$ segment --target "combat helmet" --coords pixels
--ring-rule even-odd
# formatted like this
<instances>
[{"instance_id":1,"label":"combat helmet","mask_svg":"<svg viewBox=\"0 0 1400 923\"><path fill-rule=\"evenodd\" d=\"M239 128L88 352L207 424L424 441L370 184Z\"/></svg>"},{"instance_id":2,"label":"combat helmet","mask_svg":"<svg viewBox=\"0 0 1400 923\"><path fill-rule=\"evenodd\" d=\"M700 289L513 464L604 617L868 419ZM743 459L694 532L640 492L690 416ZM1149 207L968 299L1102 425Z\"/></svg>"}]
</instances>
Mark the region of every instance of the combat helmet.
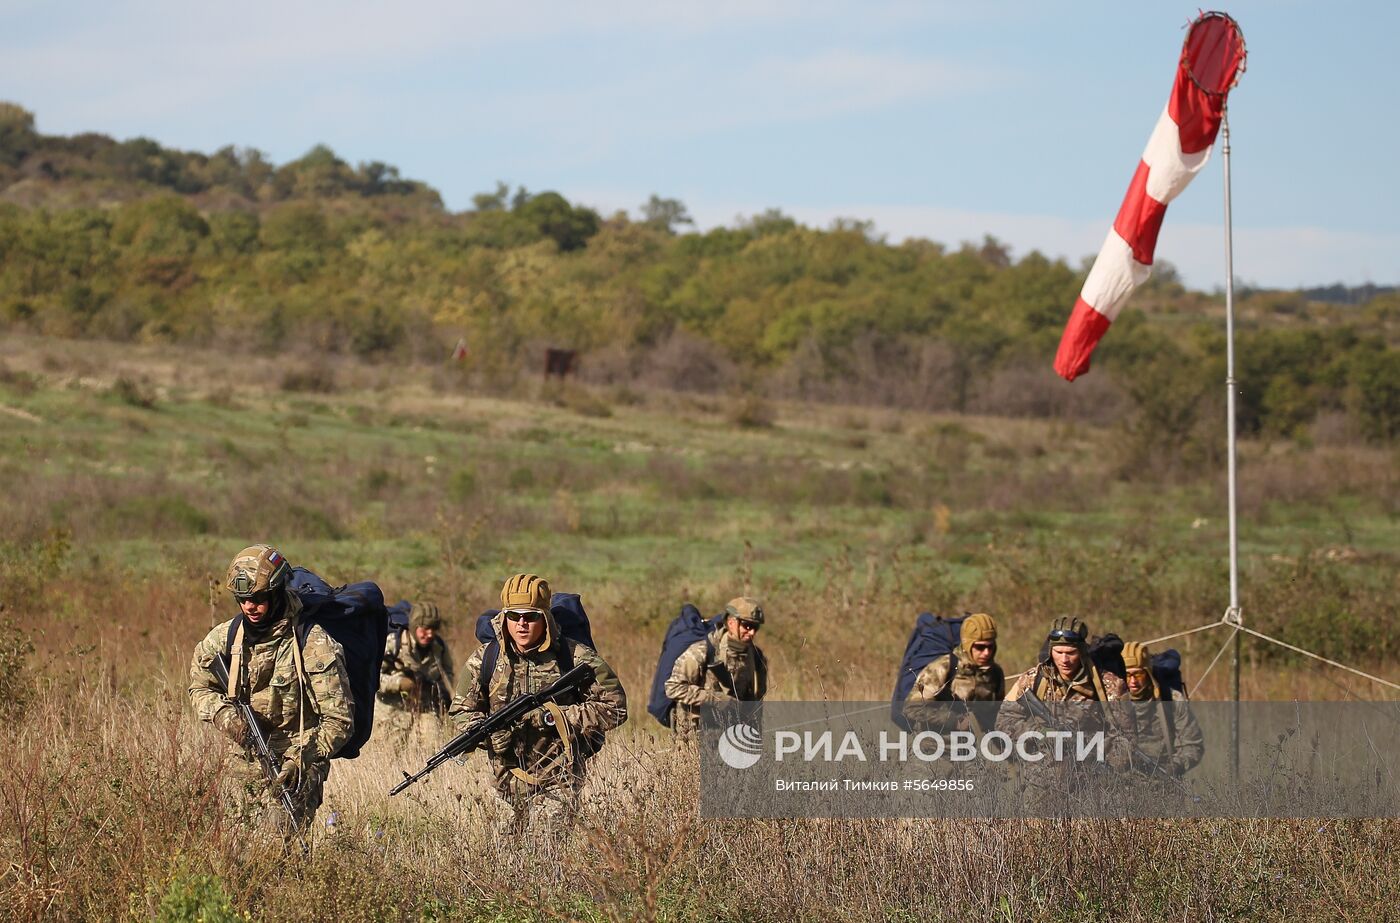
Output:
<instances>
[{"instance_id":1,"label":"combat helmet","mask_svg":"<svg viewBox=\"0 0 1400 923\"><path fill-rule=\"evenodd\" d=\"M1062 645L1072 645L1078 647L1082 650L1087 650L1087 645L1089 634L1089 627L1080 619L1068 616L1064 616L1056 619L1053 623L1046 639L1047 645L1053 646Z\"/></svg>"},{"instance_id":2,"label":"combat helmet","mask_svg":"<svg viewBox=\"0 0 1400 923\"><path fill-rule=\"evenodd\" d=\"M228 569L225 587L239 600L247 599L266 592L279 590L286 587L291 575L291 567L283 555L270 545L256 544L243 549L233 559Z\"/></svg>"},{"instance_id":3,"label":"combat helmet","mask_svg":"<svg viewBox=\"0 0 1400 923\"><path fill-rule=\"evenodd\" d=\"M731 617L761 626L764 622L764 610L759 600L749 597L738 597L729 601L725 608L725 617Z\"/></svg>"},{"instance_id":4,"label":"combat helmet","mask_svg":"<svg viewBox=\"0 0 1400 923\"><path fill-rule=\"evenodd\" d=\"M524 610L545 613L549 611L551 600L551 591L547 581L535 574L518 574L508 579L502 588L500 596L502 610Z\"/></svg>"},{"instance_id":5,"label":"combat helmet","mask_svg":"<svg viewBox=\"0 0 1400 923\"><path fill-rule=\"evenodd\" d=\"M410 628L428 628L436 631L442 628L442 620L438 604L431 602L416 602L411 604L410 617Z\"/></svg>"}]
</instances>

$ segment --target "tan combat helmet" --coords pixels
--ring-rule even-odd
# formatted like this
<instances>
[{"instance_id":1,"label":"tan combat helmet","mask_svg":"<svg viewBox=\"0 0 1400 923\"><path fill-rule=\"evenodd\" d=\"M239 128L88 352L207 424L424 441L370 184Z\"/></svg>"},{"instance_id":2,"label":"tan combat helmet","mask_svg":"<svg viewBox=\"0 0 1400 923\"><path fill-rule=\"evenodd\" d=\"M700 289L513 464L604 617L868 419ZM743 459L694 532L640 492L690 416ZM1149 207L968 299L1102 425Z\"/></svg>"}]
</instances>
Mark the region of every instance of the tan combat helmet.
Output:
<instances>
[{"instance_id":1,"label":"tan combat helmet","mask_svg":"<svg viewBox=\"0 0 1400 923\"><path fill-rule=\"evenodd\" d=\"M1158 697L1162 694L1157 685L1151 667L1151 653L1143 643L1129 641L1124 643L1122 654L1126 674L1138 670L1144 672L1148 683L1148 689L1154 697Z\"/></svg>"},{"instance_id":2,"label":"tan combat helmet","mask_svg":"<svg viewBox=\"0 0 1400 923\"><path fill-rule=\"evenodd\" d=\"M256 544L243 549L234 558L227 571L226 588L238 599L246 599L267 591L284 588L290 579L291 567L283 555L270 545Z\"/></svg>"},{"instance_id":3,"label":"tan combat helmet","mask_svg":"<svg viewBox=\"0 0 1400 923\"><path fill-rule=\"evenodd\" d=\"M967 615L961 626L960 633L960 647L959 656L964 660L971 660L971 646L976 643L989 643L996 646L998 632L994 619L989 613L978 613Z\"/></svg>"},{"instance_id":4,"label":"tan combat helmet","mask_svg":"<svg viewBox=\"0 0 1400 923\"><path fill-rule=\"evenodd\" d=\"M733 617L743 621L751 622L757 625L762 625L764 621L764 611L761 604L758 600L748 597L739 597L732 600L726 605L725 612L726 617Z\"/></svg>"},{"instance_id":5,"label":"tan combat helmet","mask_svg":"<svg viewBox=\"0 0 1400 923\"><path fill-rule=\"evenodd\" d=\"M552 594L548 582L539 576L532 574L517 574L506 581L501 591L501 609L505 611L516 610L533 611L544 613L549 611Z\"/></svg>"}]
</instances>

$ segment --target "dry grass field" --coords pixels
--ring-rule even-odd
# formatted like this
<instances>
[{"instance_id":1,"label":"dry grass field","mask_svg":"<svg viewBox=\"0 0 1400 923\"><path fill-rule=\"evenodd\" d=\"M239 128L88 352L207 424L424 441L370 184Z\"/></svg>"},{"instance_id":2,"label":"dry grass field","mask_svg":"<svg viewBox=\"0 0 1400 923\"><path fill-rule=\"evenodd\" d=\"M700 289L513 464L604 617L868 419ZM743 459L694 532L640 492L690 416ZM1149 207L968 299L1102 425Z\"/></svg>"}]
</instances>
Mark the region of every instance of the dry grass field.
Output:
<instances>
[{"instance_id":1,"label":"dry grass field","mask_svg":"<svg viewBox=\"0 0 1400 923\"><path fill-rule=\"evenodd\" d=\"M1216 620L1226 604L1223 489L1214 473L1147 475L1124 466L1123 428L541 384L471 391L456 371L9 337L0 353L0 742L12 765L0 777L0 915L13 919L306 920L1015 920L1400 918L1400 828L1394 820L1022 821L701 821L695 764L643 711L663 626L688 599L711 612L742 591L765 599L775 699L884 700L915 613L980 608L998 615L1008 669L1028 667L1052 616L1075 612L1097 629L1142 639ZM209 592L235 550L265 540L335 582L374 578L391 598L436 598L450 616L446 635L464 659L473 618L512 571L534 570L585 599L600 648L629 689L633 715L596 761L581 822L554 840L499 842L480 755L391 800L384 796L401 769L417 768L443 736L430 726L406 741L378 737L359 760L335 765L308 859L285 855L279 841L225 822L218 807L221 744L189 716L184 693L190 650L211 624L232 614L227 595ZM1400 469L1395 450L1321 441L1246 444L1242 460L1243 600L1250 625L1396 679ZM1246 698L1391 699L1386 690L1250 642L1242 671ZM1181 640L1188 683L1203 673L1225 636L1211 631ZM1226 671L1217 666L1196 697L1224 698Z\"/></svg>"}]
</instances>

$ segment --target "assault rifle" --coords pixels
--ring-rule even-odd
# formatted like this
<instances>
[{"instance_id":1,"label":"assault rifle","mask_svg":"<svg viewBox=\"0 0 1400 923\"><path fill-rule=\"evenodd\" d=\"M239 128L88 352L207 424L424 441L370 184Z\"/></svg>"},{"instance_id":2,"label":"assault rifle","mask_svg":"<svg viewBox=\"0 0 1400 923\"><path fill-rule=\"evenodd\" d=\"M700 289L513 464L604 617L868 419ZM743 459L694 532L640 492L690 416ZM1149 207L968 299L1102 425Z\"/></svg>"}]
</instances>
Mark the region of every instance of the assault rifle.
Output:
<instances>
[{"instance_id":1,"label":"assault rifle","mask_svg":"<svg viewBox=\"0 0 1400 923\"><path fill-rule=\"evenodd\" d=\"M578 663L557 680L537 692L524 694L508 703L499 710L475 722L455 737L429 758L423 769L412 775L404 772L404 779L389 791L390 796L396 795L423 778L446 762L464 756L478 747L496 731L513 725L528 713L550 702L555 702L574 690L592 682L594 675L592 668L587 663Z\"/></svg>"},{"instance_id":2,"label":"assault rifle","mask_svg":"<svg viewBox=\"0 0 1400 923\"><path fill-rule=\"evenodd\" d=\"M279 774L278 762L272 751L267 737L249 703L235 697L232 702L246 726L250 743L257 756L270 789L278 793L280 803L287 814L294 831L300 831L300 821L289 792L277 782ZM216 654L210 669L223 690L228 690L229 684L228 664L225 653ZM305 852L306 842L298 832L298 838Z\"/></svg>"},{"instance_id":3,"label":"assault rifle","mask_svg":"<svg viewBox=\"0 0 1400 923\"><path fill-rule=\"evenodd\" d=\"M1016 700L1024 702L1032 716L1046 725L1058 731L1070 731L1053 714L1032 689L1028 689ZM1122 737L1136 765L1139 761L1145 766L1150 767L1148 775L1168 780L1188 791L1180 779L1158 761L1147 754L1125 737Z\"/></svg>"}]
</instances>

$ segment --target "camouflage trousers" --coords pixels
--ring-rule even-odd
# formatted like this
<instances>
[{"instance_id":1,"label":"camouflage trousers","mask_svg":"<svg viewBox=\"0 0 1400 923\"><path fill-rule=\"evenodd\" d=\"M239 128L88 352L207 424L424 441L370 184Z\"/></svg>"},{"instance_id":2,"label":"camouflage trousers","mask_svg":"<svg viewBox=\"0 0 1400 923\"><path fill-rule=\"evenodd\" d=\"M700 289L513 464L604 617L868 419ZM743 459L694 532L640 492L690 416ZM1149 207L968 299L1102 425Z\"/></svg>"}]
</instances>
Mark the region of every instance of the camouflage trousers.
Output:
<instances>
[{"instance_id":1,"label":"camouflage trousers","mask_svg":"<svg viewBox=\"0 0 1400 923\"><path fill-rule=\"evenodd\" d=\"M273 829L286 837L307 832L322 802L325 783L330 771L329 761L317 761L307 768L299 784L290 794L295 819L289 816L278 795L267 780L260 764L237 756L230 756L226 763L224 796L227 808L238 822Z\"/></svg>"},{"instance_id":2,"label":"camouflage trousers","mask_svg":"<svg viewBox=\"0 0 1400 923\"><path fill-rule=\"evenodd\" d=\"M499 810L494 828L498 839L517 841L527 838L537 842L549 841L554 835L569 829L577 816L580 792L572 786L562 785L523 794L498 792Z\"/></svg>"}]
</instances>

